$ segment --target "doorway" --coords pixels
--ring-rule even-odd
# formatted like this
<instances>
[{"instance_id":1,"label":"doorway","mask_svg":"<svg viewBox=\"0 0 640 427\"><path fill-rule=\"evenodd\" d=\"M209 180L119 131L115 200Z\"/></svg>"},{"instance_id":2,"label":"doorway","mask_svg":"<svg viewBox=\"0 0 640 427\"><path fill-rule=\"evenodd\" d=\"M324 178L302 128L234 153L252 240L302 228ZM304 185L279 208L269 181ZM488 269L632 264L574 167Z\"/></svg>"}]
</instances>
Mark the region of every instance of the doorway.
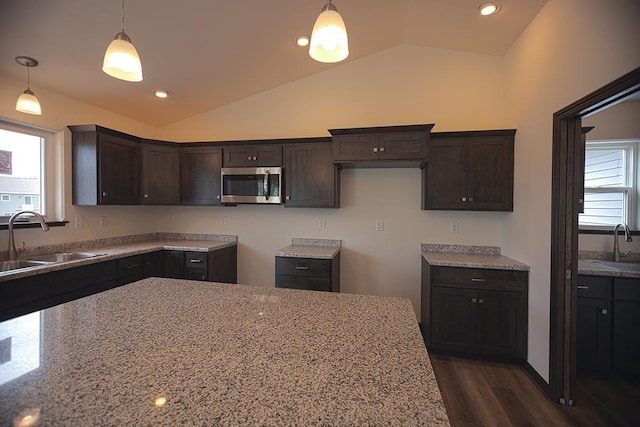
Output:
<instances>
[{"instance_id":1,"label":"doorway","mask_svg":"<svg viewBox=\"0 0 640 427\"><path fill-rule=\"evenodd\" d=\"M584 169L582 135L582 119L614 105L631 95L640 91L640 67L625 75L555 113L553 119L552 204L551 250L550 353L549 389L552 400L557 403L573 405L576 394L576 339L577 305L578 240L578 214L582 200L581 188L584 182Z\"/></svg>"}]
</instances>

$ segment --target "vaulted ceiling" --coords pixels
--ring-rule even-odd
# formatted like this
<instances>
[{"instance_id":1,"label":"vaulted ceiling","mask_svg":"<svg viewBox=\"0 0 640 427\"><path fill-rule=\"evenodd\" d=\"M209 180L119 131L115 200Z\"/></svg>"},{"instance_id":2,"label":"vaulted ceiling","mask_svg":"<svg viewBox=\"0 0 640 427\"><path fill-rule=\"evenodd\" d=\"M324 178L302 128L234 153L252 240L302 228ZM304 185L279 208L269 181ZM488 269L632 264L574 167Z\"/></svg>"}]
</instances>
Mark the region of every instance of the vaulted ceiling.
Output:
<instances>
[{"instance_id":1,"label":"vaulted ceiling","mask_svg":"<svg viewBox=\"0 0 640 427\"><path fill-rule=\"evenodd\" d=\"M26 70L13 59L20 55L35 57L41 64L31 72L31 89L44 88L107 110L159 127L224 105L401 44L409 44L503 56L547 0L499 0L502 9L495 15L486 18L479 15L478 8L482 0L334 0L346 24L349 37L350 57L340 64L322 64L310 59L306 49L296 45L295 38L301 34L309 34L325 0L128 0L125 5L125 27L141 57L144 80L138 83L119 81L101 72L104 51L116 33L121 30L121 0L0 0L0 73L18 79L26 79ZM158 88L169 90L171 97L165 100L157 99L152 92ZM17 88L16 98L24 87Z\"/></svg>"}]
</instances>

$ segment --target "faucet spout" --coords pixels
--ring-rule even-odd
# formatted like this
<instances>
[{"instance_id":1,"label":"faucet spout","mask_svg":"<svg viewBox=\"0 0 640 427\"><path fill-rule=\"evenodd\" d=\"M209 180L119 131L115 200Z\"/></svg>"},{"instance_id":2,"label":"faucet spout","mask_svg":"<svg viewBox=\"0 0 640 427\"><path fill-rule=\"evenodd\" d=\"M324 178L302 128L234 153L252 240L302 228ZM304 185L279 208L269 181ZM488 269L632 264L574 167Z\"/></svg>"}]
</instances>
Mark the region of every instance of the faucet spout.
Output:
<instances>
[{"instance_id":1,"label":"faucet spout","mask_svg":"<svg viewBox=\"0 0 640 427\"><path fill-rule=\"evenodd\" d=\"M24 214L29 214L35 216L39 222L43 231L44 232L48 231L49 227L46 223L42 215L36 212L32 211L21 211L14 214L10 217L8 225L9 233L9 239L8 256L9 260L15 260L17 257L17 253L15 245L14 232L14 223L16 219L20 216Z\"/></svg>"},{"instance_id":2,"label":"faucet spout","mask_svg":"<svg viewBox=\"0 0 640 427\"><path fill-rule=\"evenodd\" d=\"M614 231L614 236L613 257L614 261L619 262L621 257L619 246L619 228L623 228L625 235L625 242L632 242L631 232L627 224L623 223L620 223L615 226Z\"/></svg>"}]
</instances>

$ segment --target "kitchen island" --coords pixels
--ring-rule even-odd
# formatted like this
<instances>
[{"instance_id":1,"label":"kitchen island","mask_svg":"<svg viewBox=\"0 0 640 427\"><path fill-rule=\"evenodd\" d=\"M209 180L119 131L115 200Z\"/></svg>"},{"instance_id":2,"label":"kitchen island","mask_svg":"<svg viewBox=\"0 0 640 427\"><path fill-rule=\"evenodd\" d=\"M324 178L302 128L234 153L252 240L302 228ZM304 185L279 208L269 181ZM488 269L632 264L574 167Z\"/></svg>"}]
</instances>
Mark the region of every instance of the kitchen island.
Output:
<instances>
[{"instance_id":1,"label":"kitchen island","mask_svg":"<svg viewBox=\"0 0 640 427\"><path fill-rule=\"evenodd\" d=\"M412 307L408 299L270 288L170 279L149 278L1 323L0 328L0 426L35 421L39 425L437 425L449 425L446 412Z\"/></svg>"}]
</instances>

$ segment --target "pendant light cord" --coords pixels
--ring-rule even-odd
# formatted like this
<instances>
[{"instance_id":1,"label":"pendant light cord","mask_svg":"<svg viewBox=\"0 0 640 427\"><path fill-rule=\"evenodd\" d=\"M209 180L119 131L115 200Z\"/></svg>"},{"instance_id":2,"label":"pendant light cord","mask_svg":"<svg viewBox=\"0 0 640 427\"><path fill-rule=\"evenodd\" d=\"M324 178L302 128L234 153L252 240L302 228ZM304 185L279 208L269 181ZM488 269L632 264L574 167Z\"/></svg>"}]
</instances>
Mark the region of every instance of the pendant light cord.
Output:
<instances>
[{"instance_id":1,"label":"pendant light cord","mask_svg":"<svg viewBox=\"0 0 640 427\"><path fill-rule=\"evenodd\" d=\"M28 64L27 66L28 80L27 89L30 90L30 68L31 68Z\"/></svg>"},{"instance_id":2,"label":"pendant light cord","mask_svg":"<svg viewBox=\"0 0 640 427\"><path fill-rule=\"evenodd\" d=\"M125 30L125 2L126 1L122 0L122 31L124 34Z\"/></svg>"}]
</instances>

